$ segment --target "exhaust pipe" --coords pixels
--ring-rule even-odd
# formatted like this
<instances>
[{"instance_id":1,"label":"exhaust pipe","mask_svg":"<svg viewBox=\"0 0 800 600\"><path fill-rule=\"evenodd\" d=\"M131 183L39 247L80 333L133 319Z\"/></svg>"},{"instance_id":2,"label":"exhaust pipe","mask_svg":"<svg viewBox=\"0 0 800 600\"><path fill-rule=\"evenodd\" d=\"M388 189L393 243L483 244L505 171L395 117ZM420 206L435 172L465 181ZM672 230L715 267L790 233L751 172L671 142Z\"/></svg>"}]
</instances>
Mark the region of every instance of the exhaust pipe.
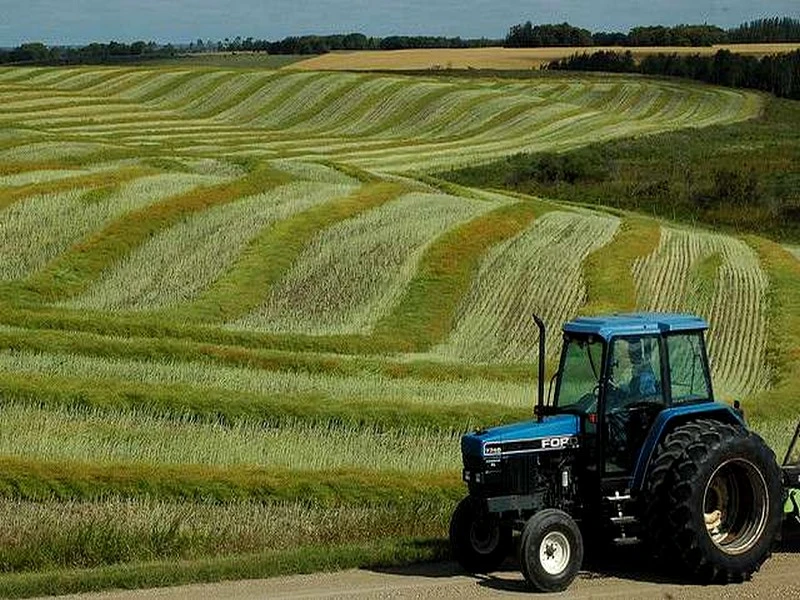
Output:
<instances>
[{"instance_id":1,"label":"exhaust pipe","mask_svg":"<svg viewBox=\"0 0 800 600\"><path fill-rule=\"evenodd\" d=\"M534 313L533 318L539 330L539 347L538 352L539 356L538 373L538 398L537 407L534 411L534 414L540 423L543 419L544 393L545 361L545 326L542 320Z\"/></svg>"}]
</instances>

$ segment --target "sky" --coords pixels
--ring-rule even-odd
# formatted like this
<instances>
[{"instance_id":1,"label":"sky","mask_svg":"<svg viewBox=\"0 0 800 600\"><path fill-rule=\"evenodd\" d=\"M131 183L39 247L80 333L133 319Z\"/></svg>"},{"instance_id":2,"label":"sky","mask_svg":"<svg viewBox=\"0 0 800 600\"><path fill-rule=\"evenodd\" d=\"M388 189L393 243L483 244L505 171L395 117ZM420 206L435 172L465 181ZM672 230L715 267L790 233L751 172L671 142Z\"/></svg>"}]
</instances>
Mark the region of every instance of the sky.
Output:
<instances>
[{"instance_id":1,"label":"sky","mask_svg":"<svg viewBox=\"0 0 800 600\"><path fill-rule=\"evenodd\" d=\"M219 40L236 37L276 40L291 35L360 32L370 36L419 35L503 38L511 25L530 20L535 23L568 23L595 31L626 31L637 25L708 23L728 28L753 19L771 16L800 17L800 0L408 0L0 0L0 46L16 46L23 42L40 41L51 45L114 41L129 42L137 40L180 43L203 39Z\"/></svg>"}]
</instances>

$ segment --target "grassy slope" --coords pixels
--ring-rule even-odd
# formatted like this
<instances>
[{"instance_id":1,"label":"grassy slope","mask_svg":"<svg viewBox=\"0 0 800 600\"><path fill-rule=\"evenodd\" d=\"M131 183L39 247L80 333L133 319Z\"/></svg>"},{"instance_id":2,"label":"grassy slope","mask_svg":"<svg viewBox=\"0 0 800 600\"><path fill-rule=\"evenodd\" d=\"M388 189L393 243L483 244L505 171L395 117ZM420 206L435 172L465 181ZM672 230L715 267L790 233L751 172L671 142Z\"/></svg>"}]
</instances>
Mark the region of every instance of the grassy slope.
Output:
<instances>
[{"instance_id":1,"label":"grassy slope","mask_svg":"<svg viewBox=\"0 0 800 600\"><path fill-rule=\"evenodd\" d=\"M731 125L679 130L658 135L611 141L568 152L562 156L542 155L520 155L486 165L442 174L446 178L467 185L513 189L542 196L632 210L687 222L700 221L729 231L758 233L796 242L800 239L800 159L800 139L795 133L800 126L800 102L770 98L760 118Z\"/></svg>"}]
</instances>

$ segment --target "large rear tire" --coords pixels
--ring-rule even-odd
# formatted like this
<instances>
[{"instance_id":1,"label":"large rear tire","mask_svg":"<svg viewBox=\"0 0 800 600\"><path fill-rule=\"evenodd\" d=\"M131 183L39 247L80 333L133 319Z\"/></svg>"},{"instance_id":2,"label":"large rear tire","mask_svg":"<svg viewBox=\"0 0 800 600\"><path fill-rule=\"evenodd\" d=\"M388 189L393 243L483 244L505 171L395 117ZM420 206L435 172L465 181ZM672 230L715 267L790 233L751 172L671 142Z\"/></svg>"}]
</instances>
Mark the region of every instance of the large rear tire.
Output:
<instances>
[{"instance_id":1,"label":"large rear tire","mask_svg":"<svg viewBox=\"0 0 800 600\"><path fill-rule=\"evenodd\" d=\"M449 535L452 555L465 570L471 573L486 573L496 570L509 554L512 543L512 533L510 528L502 523L497 517L482 510L478 500L468 496L460 501L451 518Z\"/></svg>"},{"instance_id":2,"label":"large rear tire","mask_svg":"<svg viewBox=\"0 0 800 600\"><path fill-rule=\"evenodd\" d=\"M743 428L708 420L698 420L678 427L668 435L656 451L646 485L645 498L645 535L663 563L673 566L694 579L705 582L739 582L750 578L769 556L781 524L782 510L782 493L780 471L772 452L758 435Z\"/></svg>"}]
</instances>

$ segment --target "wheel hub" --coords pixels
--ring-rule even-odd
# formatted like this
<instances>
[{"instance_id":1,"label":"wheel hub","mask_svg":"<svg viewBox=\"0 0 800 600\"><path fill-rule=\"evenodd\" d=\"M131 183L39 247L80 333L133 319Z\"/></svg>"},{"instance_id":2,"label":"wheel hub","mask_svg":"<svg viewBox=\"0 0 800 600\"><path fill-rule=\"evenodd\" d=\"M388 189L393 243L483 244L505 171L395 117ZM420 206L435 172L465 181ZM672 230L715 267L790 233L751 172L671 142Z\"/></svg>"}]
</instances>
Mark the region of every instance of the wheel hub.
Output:
<instances>
[{"instance_id":1,"label":"wheel hub","mask_svg":"<svg viewBox=\"0 0 800 600\"><path fill-rule=\"evenodd\" d=\"M767 487L763 475L752 463L743 459L731 459L718 466L706 485L703 502L703 511L706 530L711 539L718 548L727 554L734 555L742 554L750 549L759 541L767 523L769 507Z\"/></svg>"},{"instance_id":2,"label":"wheel hub","mask_svg":"<svg viewBox=\"0 0 800 600\"><path fill-rule=\"evenodd\" d=\"M571 553L569 541L563 533L559 532L551 532L544 536L540 545L539 554L540 563L545 571L550 575L558 575L564 571L569 563Z\"/></svg>"}]
</instances>

